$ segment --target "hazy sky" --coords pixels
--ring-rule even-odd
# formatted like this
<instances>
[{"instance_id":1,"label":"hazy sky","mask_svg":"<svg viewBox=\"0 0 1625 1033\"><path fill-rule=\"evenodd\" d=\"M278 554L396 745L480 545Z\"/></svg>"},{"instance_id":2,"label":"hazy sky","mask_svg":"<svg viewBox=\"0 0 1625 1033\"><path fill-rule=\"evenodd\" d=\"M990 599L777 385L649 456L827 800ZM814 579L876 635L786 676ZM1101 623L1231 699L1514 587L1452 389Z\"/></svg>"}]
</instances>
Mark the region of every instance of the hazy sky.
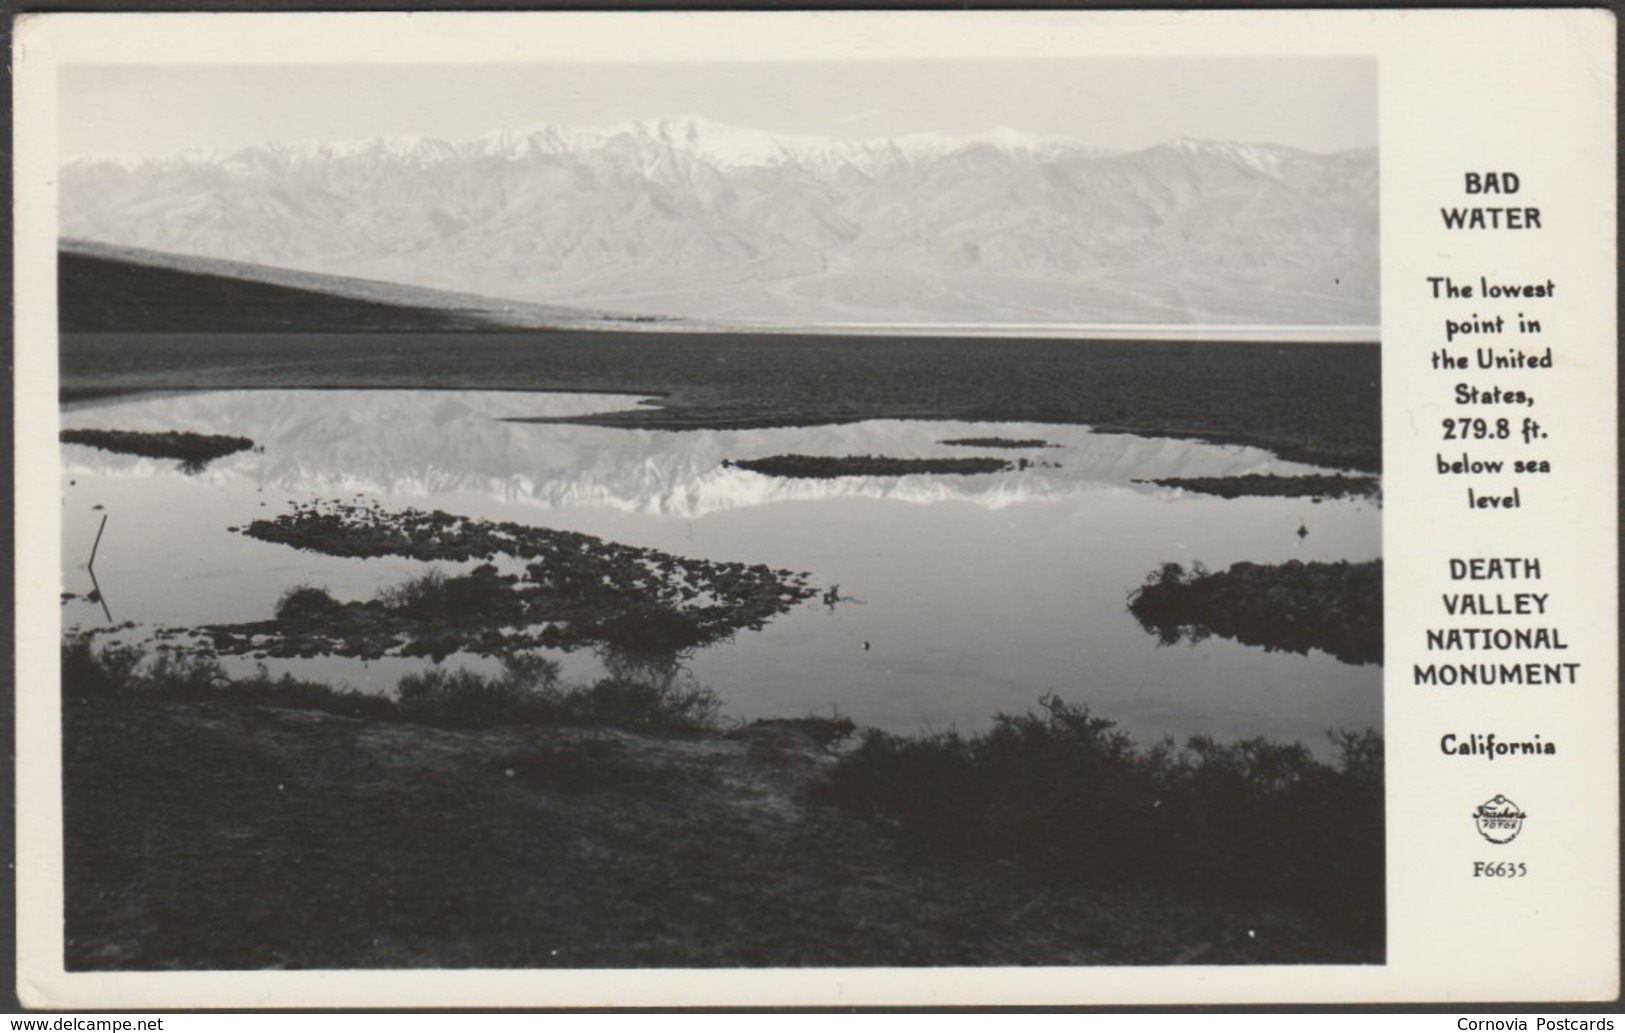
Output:
<instances>
[{"instance_id":1,"label":"hazy sky","mask_svg":"<svg viewBox=\"0 0 1625 1033\"><path fill-rule=\"evenodd\" d=\"M227 149L265 141L413 135L461 141L493 130L551 124L592 127L663 115L696 115L722 122L789 133L865 138L929 130L966 134L1004 127L1118 148L1140 148L1180 136L1283 144L1319 152L1376 145L1376 62L1368 59L1317 58L1151 58L995 61L919 60L886 62L401 65L79 65L62 67L59 80L59 149L64 161L90 154L162 155L194 144Z\"/></svg>"}]
</instances>

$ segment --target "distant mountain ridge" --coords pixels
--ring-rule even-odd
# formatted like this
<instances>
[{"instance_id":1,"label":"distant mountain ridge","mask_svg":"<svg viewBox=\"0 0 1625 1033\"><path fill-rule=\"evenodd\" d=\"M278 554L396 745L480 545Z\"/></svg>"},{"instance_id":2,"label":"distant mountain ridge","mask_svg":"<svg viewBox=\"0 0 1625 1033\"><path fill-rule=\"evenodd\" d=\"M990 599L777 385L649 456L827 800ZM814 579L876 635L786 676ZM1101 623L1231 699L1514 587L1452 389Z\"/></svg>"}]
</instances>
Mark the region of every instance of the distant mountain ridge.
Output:
<instances>
[{"instance_id":1,"label":"distant mountain ridge","mask_svg":"<svg viewBox=\"0 0 1625 1033\"><path fill-rule=\"evenodd\" d=\"M792 164L830 169L844 165L870 173L890 164L933 158L971 146L987 146L1013 153L1081 153L1104 157L1120 152L1002 128L967 136L925 132L863 140L780 133L727 125L691 115L625 122L600 129L546 125L493 131L465 141L449 141L419 136L371 137L340 141L302 140L269 142L233 150L194 146L157 158L112 155L83 158L67 164L71 168L110 164L126 170L212 166L264 171L325 162L382 159L418 167L489 158L509 160L587 152L608 147L652 153L667 149L721 169Z\"/></svg>"},{"instance_id":2,"label":"distant mountain ridge","mask_svg":"<svg viewBox=\"0 0 1625 1033\"><path fill-rule=\"evenodd\" d=\"M87 158L62 168L60 229L64 237L481 295L626 313L782 323L1079 322L1373 324L1377 323L1377 161L1372 149L1322 155L1271 145L1179 140L1136 152L1117 152L1006 129L965 137L928 133L861 141L771 133L678 116L594 129L551 127L498 132L461 142L416 138L266 144L228 152L193 149L159 159Z\"/></svg>"}]
</instances>

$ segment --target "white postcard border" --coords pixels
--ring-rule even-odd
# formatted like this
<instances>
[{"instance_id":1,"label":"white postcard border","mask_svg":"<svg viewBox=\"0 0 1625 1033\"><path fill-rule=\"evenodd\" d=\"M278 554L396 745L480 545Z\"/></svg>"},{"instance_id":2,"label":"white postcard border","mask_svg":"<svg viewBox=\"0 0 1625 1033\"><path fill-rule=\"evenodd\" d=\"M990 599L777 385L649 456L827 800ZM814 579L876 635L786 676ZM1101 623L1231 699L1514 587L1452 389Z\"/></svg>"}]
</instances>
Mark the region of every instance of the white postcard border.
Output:
<instances>
[{"instance_id":1,"label":"white postcard border","mask_svg":"<svg viewBox=\"0 0 1625 1033\"><path fill-rule=\"evenodd\" d=\"M1410 11L641 13L637 14L130 14L25 16L15 27L17 422L18 991L25 1004L43 1007L382 1007L1125 1004L1613 999L1619 993L1615 400L1614 21L1605 10L1414 10ZM457 62L595 60L655 61L1133 56L1375 55L1379 59L1385 444L1383 547L1387 573L1388 957L1386 965L1051 969L69 973L62 970L57 584L60 549L56 492L55 67L66 62ZM1458 487L1428 473L1445 390L1423 367L1447 310L1421 293L1427 274L1481 269L1545 277L1540 268L1569 270L1560 318L1565 362L1541 411L1578 413L1553 451L1567 468L1591 471L1528 489L1540 501L1497 526L1458 506ZM1509 535L1538 543L1588 679L1567 696L1499 691L1472 702L1409 684L1423 626L1434 621L1444 558L1504 551ZM1528 194L1560 221L1510 259L1503 240L1440 232L1436 208L1459 202L1464 170L1520 169ZM1503 784L1554 835L1528 838L1526 857L1546 878L1498 895L1460 874L1460 864L1482 854L1469 815L1484 786ZM1435 744L1442 729L1533 725L1562 743L1563 755L1538 770L1445 762Z\"/></svg>"}]
</instances>

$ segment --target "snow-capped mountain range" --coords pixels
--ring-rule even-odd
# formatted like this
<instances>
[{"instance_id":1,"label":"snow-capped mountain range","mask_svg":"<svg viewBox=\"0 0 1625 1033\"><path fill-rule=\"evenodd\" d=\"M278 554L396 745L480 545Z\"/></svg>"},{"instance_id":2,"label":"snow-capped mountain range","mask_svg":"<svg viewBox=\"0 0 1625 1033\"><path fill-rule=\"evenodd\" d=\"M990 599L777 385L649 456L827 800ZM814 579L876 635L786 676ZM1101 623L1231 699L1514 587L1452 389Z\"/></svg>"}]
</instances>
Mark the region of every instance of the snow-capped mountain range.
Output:
<instances>
[{"instance_id":1,"label":"snow-capped mountain range","mask_svg":"<svg viewBox=\"0 0 1625 1033\"><path fill-rule=\"evenodd\" d=\"M229 152L195 148L157 159L85 158L62 168L61 234L70 238L518 299L641 314L796 323L913 322L1372 324L1377 322L1377 162L1372 149L1322 155L1271 145L1182 140L1125 153L1003 129L962 137L927 132L867 141L788 135L676 116L591 129L549 126L501 131L460 142L412 137L269 143Z\"/></svg>"}]
</instances>

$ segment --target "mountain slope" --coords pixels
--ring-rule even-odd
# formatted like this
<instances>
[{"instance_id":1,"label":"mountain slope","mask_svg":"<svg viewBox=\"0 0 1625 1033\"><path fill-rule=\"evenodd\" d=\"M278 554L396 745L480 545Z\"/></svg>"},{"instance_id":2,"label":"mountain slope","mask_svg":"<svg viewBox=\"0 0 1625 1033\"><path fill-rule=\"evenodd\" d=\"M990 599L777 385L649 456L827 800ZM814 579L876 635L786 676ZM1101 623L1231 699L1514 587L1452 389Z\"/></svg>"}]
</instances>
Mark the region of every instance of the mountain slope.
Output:
<instances>
[{"instance_id":1,"label":"mountain slope","mask_svg":"<svg viewBox=\"0 0 1625 1033\"><path fill-rule=\"evenodd\" d=\"M505 302L488 298L206 258L200 258L67 239L61 243L58 258L59 327L66 332L339 332L489 330L520 328L620 328L611 316L559 307Z\"/></svg>"},{"instance_id":2,"label":"mountain slope","mask_svg":"<svg viewBox=\"0 0 1625 1033\"><path fill-rule=\"evenodd\" d=\"M194 151L155 161L83 160L62 170L62 232L67 237L516 299L640 313L790 322L939 322L1376 323L1377 319L1376 157L1372 150L1320 156L1281 147L1181 140L1135 153L1114 153L1005 130L959 139L929 133L869 142L787 136L675 117L587 131L554 127L493 134L463 143L418 139L263 145L228 154Z\"/></svg>"}]
</instances>

